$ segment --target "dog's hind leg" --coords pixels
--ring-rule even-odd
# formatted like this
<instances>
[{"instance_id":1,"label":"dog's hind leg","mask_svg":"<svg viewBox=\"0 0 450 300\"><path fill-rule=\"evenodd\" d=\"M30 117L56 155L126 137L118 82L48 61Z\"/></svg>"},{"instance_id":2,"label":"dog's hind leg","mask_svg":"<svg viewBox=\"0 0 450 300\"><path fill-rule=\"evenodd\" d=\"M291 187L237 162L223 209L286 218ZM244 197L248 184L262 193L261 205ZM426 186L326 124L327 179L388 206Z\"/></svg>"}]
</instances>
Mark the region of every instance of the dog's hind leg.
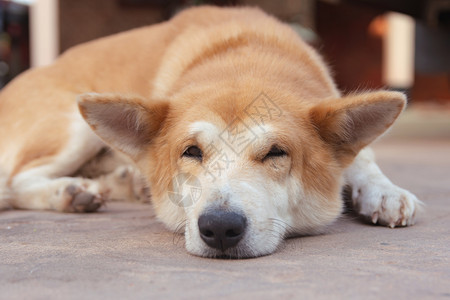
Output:
<instances>
[{"instance_id":1,"label":"dog's hind leg","mask_svg":"<svg viewBox=\"0 0 450 300\"><path fill-rule=\"evenodd\" d=\"M144 203L148 203L150 200L150 195L149 188L146 183L146 182L138 170L131 165L121 165L112 172L106 175L99 177L98 179L102 186L109 191L108 198L110 200L121 201L119 200L134 201Z\"/></svg>"},{"instance_id":2,"label":"dog's hind leg","mask_svg":"<svg viewBox=\"0 0 450 300\"><path fill-rule=\"evenodd\" d=\"M138 170L130 160L120 153L107 148L105 148L92 159L89 161L78 170L76 175L81 177L90 178L95 178L103 188L109 191L108 196L108 200L115 201L135 201L144 203L149 202L150 198L149 188L146 181Z\"/></svg>"},{"instance_id":3,"label":"dog's hind leg","mask_svg":"<svg viewBox=\"0 0 450 300\"><path fill-rule=\"evenodd\" d=\"M382 172L374 161L374 155L371 149L365 147L357 156L352 164L345 171L345 175L346 184L351 186L352 192L351 196L354 208L361 215L369 219L374 223L388 226L392 228L396 226L408 226L414 224L416 214L423 204L417 197L408 191L397 186L390 181Z\"/></svg>"},{"instance_id":4,"label":"dog's hind leg","mask_svg":"<svg viewBox=\"0 0 450 300\"><path fill-rule=\"evenodd\" d=\"M84 212L95 211L101 206L108 191L102 187L101 183L95 180L73 177L68 177L73 174L88 160L97 154L104 145L84 122L78 114L75 119L72 119L67 142L56 154L37 158L28 162L28 167L26 166L10 178L11 199L9 201L10 206L21 209L54 210L68 212Z\"/></svg>"}]
</instances>

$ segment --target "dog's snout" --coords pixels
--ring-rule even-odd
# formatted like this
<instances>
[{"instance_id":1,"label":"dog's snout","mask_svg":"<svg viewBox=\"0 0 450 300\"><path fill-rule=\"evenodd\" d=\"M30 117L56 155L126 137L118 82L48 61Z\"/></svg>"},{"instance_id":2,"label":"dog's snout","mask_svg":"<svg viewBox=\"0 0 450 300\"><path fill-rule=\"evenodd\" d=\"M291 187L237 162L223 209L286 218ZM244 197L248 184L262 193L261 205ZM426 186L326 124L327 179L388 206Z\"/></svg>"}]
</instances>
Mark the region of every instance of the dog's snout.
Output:
<instances>
[{"instance_id":1,"label":"dog's snout","mask_svg":"<svg viewBox=\"0 0 450 300\"><path fill-rule=\"evenodd\" d=\"M237 245L244 235L246 229L247 223L246 217L241 214L233 212L227 212L218 210L220 211L213 211L202 214L198 220L198 225L201 238L208 246L224 251L227 249Z\"/></svg>"}]
</instances>

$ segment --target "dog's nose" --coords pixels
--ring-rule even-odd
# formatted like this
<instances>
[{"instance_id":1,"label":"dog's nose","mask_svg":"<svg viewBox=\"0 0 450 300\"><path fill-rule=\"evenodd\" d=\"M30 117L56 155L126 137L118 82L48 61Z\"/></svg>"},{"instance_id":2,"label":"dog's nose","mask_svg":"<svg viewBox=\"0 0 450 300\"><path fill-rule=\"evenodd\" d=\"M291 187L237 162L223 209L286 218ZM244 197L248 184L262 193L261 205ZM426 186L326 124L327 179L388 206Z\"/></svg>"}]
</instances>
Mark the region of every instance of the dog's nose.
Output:
<instances>
[{"instance_id":1,"label":"dog's nose","mask_svg":"<svg viewBox=\"0 0 450 300\"><path fill-rule=\"evenodd\" d=\"M201 215L198 220L198 226L202 240L209 246L223 251L236 245L237 245L244 235L247 224L246 217L238 213L222 211L218 210L219 211L211 211Z\"/></svg>"}]
</instances>

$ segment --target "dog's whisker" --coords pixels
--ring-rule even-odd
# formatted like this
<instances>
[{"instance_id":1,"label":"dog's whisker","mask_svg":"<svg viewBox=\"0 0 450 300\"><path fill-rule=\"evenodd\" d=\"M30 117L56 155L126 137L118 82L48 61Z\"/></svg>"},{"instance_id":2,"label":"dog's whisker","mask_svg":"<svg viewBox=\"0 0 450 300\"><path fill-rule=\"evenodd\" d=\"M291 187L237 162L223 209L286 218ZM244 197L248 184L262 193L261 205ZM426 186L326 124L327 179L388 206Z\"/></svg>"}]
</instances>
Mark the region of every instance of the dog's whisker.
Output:
<instances>
[{"instance_id":1,"label":"dog's whisker","mask_svg":"<svg viewBox=\"0 0 450 300\"><path fill-rule=\"evenodd\" d=\"M181 233L184 229L186 225L187 221L185 218L184 220L179 223L176 227L174 232L177 233Z\"/></svg>"},{"instance_id":2,"label":"dog's whisker","mask_svg":"<svg viewBox=\"0 0 450 300\"><path fill-rule=\"evenodd\" d=\"M185 236L181 233L183 232L186 225L187 220L185 218L183 221L179 222L175 229L173 233L173 238L172 242L174 245L178 245L179 241ZM175 243L175 241L176 237L177 239Z\"/></svg>"},{"instance_id":3,"label":"dog's whisker","mask_svg":"<svg viewBox=\"0 0 450 300\"><path fill-rule=\"evenodd\" d=\"M273 222L271 223L275 226L273 227L277 226L280 228L282 228L284 235L294 234L299 231L299 230L292 226L286 222L280 219L276 218L270 218L268 219Z\"/></svg>"}]
</instances>

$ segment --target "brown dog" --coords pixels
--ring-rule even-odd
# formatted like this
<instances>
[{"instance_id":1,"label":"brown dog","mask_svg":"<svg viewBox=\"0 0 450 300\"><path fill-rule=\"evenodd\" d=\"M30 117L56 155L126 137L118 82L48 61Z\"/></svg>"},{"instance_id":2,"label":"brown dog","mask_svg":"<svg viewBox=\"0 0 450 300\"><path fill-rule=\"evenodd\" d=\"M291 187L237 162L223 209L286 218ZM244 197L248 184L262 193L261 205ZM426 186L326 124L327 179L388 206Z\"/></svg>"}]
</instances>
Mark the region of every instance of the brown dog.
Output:
<instances>
[{"instance_id":1,"label":"brown dog","mask_svg":"<svg viewBox=\"0 0 450 300\"><path fill-rule=\"evenodd\" d=\"M201 7L185 11L168 22L116 35L78 46L66 52L52 66L28 71L9 84L0 94L0 165L4 173L0 205L24 209L50 209L69 212L94 211L122 185L117 180L130 176L137 179L137 173L127 166L129 160L141 171L151 189L152 200L158 216L171 230L185 223L186 248L194 255L248 257L272 253L286 235L318 233L340 215L343 206L340 192L345 183L352 187L352 199L359 213L389 227L412 225L419 202L415 196L391 183L379 170L366 146L388 129L404 108L406 99L401 93L381 91L341 97L320 57L289 28L256 9ZM72 177L107 145L127 157L98 170L96 176L120 168L105 179ZM145 197L138 179L125 181L126 188L135 188L130 196Z\"/></svg>"}]
</instances>

